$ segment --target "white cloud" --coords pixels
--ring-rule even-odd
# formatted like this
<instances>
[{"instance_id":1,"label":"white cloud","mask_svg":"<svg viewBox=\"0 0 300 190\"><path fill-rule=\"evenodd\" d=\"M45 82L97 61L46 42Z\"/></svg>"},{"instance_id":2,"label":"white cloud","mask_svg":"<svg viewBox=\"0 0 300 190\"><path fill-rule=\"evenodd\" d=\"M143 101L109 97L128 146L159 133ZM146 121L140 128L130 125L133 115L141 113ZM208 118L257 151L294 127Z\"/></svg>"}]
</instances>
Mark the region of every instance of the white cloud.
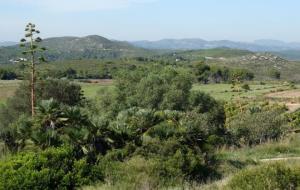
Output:
<instances>
[{"instance_id":1,"label":"white cloud","mask_svg":"<svg viewBox=\"0 0 300 190\"><path fill-rule=\"evenodd\" d=\"M107 10L120 9L128 7L135 4L148 3L154 2L158 0L12 0L12 1L20 3L22 3L44 9L54 11L88 11Z\"/></svg>"}]
</instances>

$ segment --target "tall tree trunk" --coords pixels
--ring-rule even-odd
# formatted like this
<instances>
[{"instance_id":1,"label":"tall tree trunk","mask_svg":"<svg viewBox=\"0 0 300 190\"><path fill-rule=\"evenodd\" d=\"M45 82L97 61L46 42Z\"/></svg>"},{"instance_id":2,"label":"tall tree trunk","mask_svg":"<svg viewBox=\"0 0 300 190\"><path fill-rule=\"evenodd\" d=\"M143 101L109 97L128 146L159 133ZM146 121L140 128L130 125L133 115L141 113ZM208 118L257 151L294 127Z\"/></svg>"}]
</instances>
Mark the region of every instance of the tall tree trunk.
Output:
<instances>
[{"instance_id":1,"label":"tall tree trunk","mask_svg":"<svg viewBox=\"0 0 300 190\"><path fill-rule=\"evenodd\" d=\"M35 75L34 60L34 56L33 59L32 65L31 78L31 108L32 118L35 114Z\"/></svg>"},{"instance_id":2,"label":"tall tree trunk","mask_svg":"<svg viewBox=\"0 0 300 190\"><path fill-rule=\"evenodd\" d=\"M35 114L35 58L33 50L33 39L31 35L31 51L32 49L31 56L31 85L30 83L31 89L31 108L32 118Z\"/></svg>"}]
</instances>

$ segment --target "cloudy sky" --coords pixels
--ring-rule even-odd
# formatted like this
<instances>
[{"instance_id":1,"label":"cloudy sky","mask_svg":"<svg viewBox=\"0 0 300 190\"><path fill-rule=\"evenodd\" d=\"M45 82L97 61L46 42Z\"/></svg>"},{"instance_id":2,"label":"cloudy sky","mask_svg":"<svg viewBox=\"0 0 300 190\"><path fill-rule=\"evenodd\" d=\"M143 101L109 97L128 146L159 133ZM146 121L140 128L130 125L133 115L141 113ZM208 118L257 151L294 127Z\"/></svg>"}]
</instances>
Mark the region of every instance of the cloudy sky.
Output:
<instances>
[{"instance_id":1,"label":"cloudy sky","mask_svg":"<svg viewBox=\"0 0 300 190\"><path fill-rule=\"evenodd\" d=\"M93 34L101 35L110 39L127 40L156 40L164 38L201 38L209 40L219 40L224 39L240 41L251 41L257 39L275 39L287 41L300 41L300 0L0 0L0 41L16 41L23 36L24 27L28 21L36 24L42 32L43 37L64 36L83 36Z\"/></svg>"}]
</instances>

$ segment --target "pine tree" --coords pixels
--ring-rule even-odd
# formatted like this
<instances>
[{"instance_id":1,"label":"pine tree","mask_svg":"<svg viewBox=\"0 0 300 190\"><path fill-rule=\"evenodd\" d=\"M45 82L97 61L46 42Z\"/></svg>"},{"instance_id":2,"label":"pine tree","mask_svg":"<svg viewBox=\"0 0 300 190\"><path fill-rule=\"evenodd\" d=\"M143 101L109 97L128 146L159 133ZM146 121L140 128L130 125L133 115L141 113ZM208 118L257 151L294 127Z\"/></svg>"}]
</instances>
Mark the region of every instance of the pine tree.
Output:
<instances>
[{"instance_id":1,"label":"pine tree","mask_svg":"<svg viewBox=\"0 0 300 190\"><path fill-rule=\"evenodd\" d=\"M28 66L30 67L31 75L30 81L31 95L31 112L33 117L35 114L35 92L36 72L35 65L38 63L45 62L45 60L43 56L39 56L46 50L46 48L38 46L38 43L43 42L41 38L37 36L40 32L41 31L37 30L35 24L30 23L26 25L25 32L25 38L21 39L20 44L20 46L24 48L25 49L22 53L30 58L29 59Z\"/></svg>"}]
</instances>

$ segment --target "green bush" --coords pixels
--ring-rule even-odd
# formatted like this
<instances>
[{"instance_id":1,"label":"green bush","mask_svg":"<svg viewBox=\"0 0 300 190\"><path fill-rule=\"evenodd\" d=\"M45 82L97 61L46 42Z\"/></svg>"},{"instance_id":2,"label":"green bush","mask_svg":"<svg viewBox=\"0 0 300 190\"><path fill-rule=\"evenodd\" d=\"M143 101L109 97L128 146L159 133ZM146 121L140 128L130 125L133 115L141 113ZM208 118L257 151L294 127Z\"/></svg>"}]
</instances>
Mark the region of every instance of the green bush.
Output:
<instances>
[{"instance_id":1,"label":"green bush","mask_svg":"<svg viewBox=\"0 0 300 190\"><path fill-rule=\"evenodd\" d=\"M114 161L106 157L100 164L101 167L105 175L105 181L109 184L113 185L116 189L155 189L168 188L180 185L189 180L205 181L210 171L203 164L204 160L202 155L198 155L191 150L192 149L184 148L175 150L173 149L181 146L175 141L171 142L164 143L160 146L156 144L148 145L147 149L139 150L132 156L130 158L123 161ZM156 149L162 152L161 156L153 150ZM152 148L152 152L148 150ZM192 177L198 177L198 179Z\"/></svg>"},{"instance_id":2,"label":"green bush","mask_svg":"<svg viewBox=\"0 0 300 190\"><path fill-rule=\"evenodd\" d=\"M71 148L60 148L56 149L52 148L42 152L34 153L24 153L13 156L5 160L0 162L0 189L3 190L26 189L30 190L39 189L72 189L84 185L93 184L93 183L103 179L102 173L98 167L90 164L84 159L76 159L76 155Z\"/></svg>"},{"instance_id":3,"label":"green bush","mask_svg":"<svg viewBox=\"0 0 300 190\"><path fill-rule=\"evenodd\" d=\"M299 110L293 113L289 114L288 113L288 118L291 124L291 126L297 130L299 130L300 128L300 110Z\"/></svg>"},{"instance_id":4,"label":"green bush","mask_svg":"<svg viewBox=\"0 0 300 190\"><path fill-rule=\"evenodd\" d=\"M229 189L242 190L265 189L272 189L285 190L283 189L296 190L300 185L300 174L299 169L291 169L285 165L276 163L276 164L265 165L249 169L244 170L235 175L230 181L227 186Z\"/></svg>"},{"instance_id":5,"label":"green bush","mask_svg":"<svg viewBox=\"0 0 300 190\"><path fill-rule=\"evenodd\" d=\"M163 178L161 180L156 174L158 172L153 170L157 167L154 166L158 164L153 160L147 160L139 156L135 156L126 161L122 162L118 161L113 161L109 159L106 159L100 163L101 168L103 168L106 183L113 187L112 189L122 189L126 190L137 189L156 189L163 184Z\"/></svg>"},{"instance_id":6,"label":"green bush","mask_svg":"<svg viewBox=\"0 0 300 190\"><path fill-rule=\"evenodd\" d=\"M17 74L13 71L5 69L0 69L0 80L13 80L17 79Z\"/></svg>"},{"instance_id":7,"label":"green bush","mask_svg":"<svg viewBox=\"0 0 300 190\"><path fill-rule=\"evenodd\" d=\"M259 108L253 107L248 110L237 115L230 119L227 123L228 131L233 135L235 143L242 145L253 145L260 144L269 140L277 140L285 135L288 130L287 119L282 115L283 111L278 109L268 110L260 110Z\"/></svg>"},{"instance_id":8,"label":"green bush","mask_svg":"<svg viewBox=\"0 0 300 190\"><path fill-rule=\"evenodd\" d=\"M251 90L249 85L248 84L244 84L240 87L244 90L247 91Z\"/></svg>"},{"instance_id":9,"label":"green bush","mask_svg":"<svg viewBox=\"0 0 300 190\"><path fill-rule=\"evenodd\" d=\"M270 69L269 72L269 76L274 79L280 79L281 77L281 72L276 69Z\"/></svg>"}]
</instances>

